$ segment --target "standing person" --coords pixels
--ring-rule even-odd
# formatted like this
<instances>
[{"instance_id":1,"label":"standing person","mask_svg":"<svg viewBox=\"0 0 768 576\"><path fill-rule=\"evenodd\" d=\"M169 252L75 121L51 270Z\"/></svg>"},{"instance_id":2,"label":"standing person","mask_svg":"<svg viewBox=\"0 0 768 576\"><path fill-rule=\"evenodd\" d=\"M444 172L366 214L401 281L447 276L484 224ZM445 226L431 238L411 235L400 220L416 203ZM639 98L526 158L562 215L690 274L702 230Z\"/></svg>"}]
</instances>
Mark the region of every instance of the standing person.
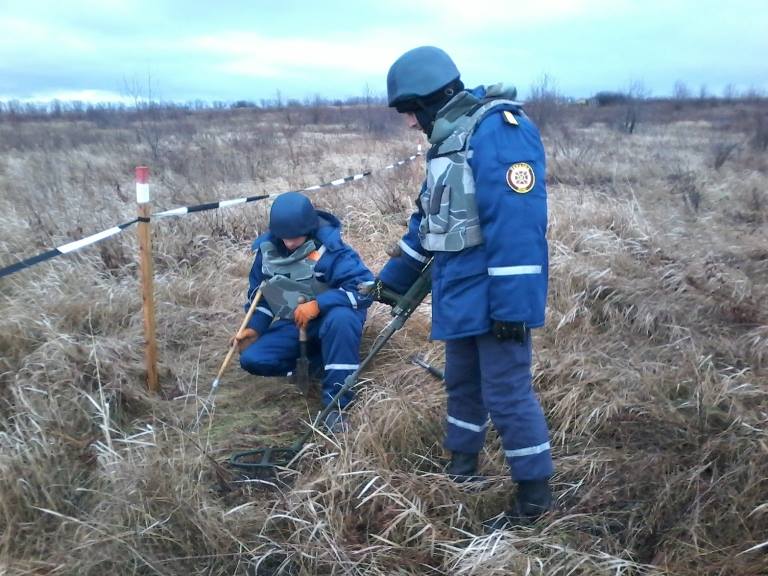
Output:
<instances>
[{"instance_id":1,"label":"standing person","mask_svg":"<svg viewBox=\"0 0 768 576\"><path fill-rule=\"evenodd\" d=\"M518 486L508 511L484 524L490 530L533 521L553 507L549 480L553 472L548 430L543 411L531 385L531 329L544 325L548 277L547 208L544 149L537 128L514 100L517 91L497 85L465 90L458 70L451 58L440 48L424 46L406 52L388 69L387 84L389 106L404 114L409 128L425 131L431 145L427 155L427 173L406 233L399 243L401 254L390 259L376 281L402 294L408 288L428 258L434 256L432 282L432 338L446 341L447 433L444 446L452 453L446 472L458 481L475 476L490 417L500 436L512 477Z\"/></svg>"},{"instance_id":2,"label":"standing person","mask_svg":"<svg viewBox=\"0 0 768 576\"><path fill-rule=\"evenodd\" d=\"M357 291L358 284L371 282L373 277L356 252L342 241L340 221L330 213L315 210L310 200L299 192L288 192L278 196L271 207L268 233L259 236L252 244L256 255L249 277L250 285L245 310L264 280L264 299L257 307L247 327L236 335L242 368L253 374L265 376L285 376L294 370L300 351L298 327L306 328L310 350L319 351L324 371L322 383L322 403L327 406L343 384L345 378L358 368L361 334L371 300ZM343 423L341 413L333 409L324 422L328 428L338 430ZM353 399L351 390L340 399L340 409L344 407ZM299 295L305 299L305 303L299 303Z\"/></svg>"}]
</instances>

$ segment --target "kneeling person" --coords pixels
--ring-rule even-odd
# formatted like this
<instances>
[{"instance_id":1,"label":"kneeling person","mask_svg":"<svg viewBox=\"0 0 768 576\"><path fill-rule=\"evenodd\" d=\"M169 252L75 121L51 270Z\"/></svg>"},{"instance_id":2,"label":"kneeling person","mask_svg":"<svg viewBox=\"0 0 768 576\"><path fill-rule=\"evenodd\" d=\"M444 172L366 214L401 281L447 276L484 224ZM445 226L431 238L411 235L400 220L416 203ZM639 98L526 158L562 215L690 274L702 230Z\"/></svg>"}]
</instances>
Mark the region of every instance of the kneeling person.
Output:
<instances>
[{"instance_id":1,"label":"kneeling person","mask_svg":"<svg viewBox=\"0 0 768 576\"><path fill-rule=\"evenodd\" d=\"M263 297L247 327L237 334L241 367L250 373L263 376L285 376L294 370L300 351L298 338L300 327L306 329L309 349L319 351L324 371L322 382L322 403L328 405L351 373L359 367L359 350L363 326L371 299L357 292L357 285L372 281L373 277L356 252L341 240L341 222L330 213L316 210L306 196L296 192L288 192L277 197L270 210L269 232L258 237L252 244L256 255L250 274L247 310L260 285L264 282ZM353 395L351 390L340 399L341 409L350 402Z\"/></svg>"}]
</instances>

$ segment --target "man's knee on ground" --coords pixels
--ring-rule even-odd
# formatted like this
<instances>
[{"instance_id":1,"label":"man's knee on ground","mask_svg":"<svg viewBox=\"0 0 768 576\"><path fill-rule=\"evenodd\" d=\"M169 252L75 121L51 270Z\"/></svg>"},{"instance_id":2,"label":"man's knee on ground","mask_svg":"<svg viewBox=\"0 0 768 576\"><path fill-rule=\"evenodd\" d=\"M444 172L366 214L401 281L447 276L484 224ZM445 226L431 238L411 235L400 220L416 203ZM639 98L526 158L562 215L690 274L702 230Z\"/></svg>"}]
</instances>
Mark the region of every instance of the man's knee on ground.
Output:
<instances>
[{"instance_id":1,"label":"man's knee on ground","mask_svg":"<svg viewBox=\"0 0 768 576\"><path fill-rule=\"evenodd\" d=\"M266 376L284 375L292 369L283 362L277 362L272 358L251 346L240 355L240 364L243 370L255 375Z\"/></svg>"}]
</instances>

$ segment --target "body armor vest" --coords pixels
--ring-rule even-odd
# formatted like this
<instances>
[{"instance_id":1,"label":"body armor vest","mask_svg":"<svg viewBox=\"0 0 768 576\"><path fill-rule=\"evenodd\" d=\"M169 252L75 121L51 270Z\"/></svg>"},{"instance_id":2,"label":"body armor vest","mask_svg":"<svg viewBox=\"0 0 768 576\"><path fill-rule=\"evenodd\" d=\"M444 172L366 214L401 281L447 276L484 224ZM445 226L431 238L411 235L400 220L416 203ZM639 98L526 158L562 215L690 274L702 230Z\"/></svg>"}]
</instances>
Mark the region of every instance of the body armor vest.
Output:
<instances>
[{"instance_id":1,"label":"body armor vest","mask_svg":"<svg viewBox=\"0 0 768 576\"><path fill-rule=\"evenodd\" d=\"M327 290L327 285L317 279L314 270L316 264L326 250L322 245L318 251L314 240L309 240L287 256L280 253L279 249L270 241L263 242L260 246L262 254L262 272L265 278L265 284L262 290L264 296L271 308L275 318L292 318L293 312L297 306L299 297L303 297L305 301L315 299L318 294Z\"/></svg>"},{"instance_id":2,"label":"body armor vest","mask_svg":"<svg viewBox=\"0 0 768 576\"><path fill-rule=\"evenodd\" d=\"M419 235L422 247L429 251L457 252L483 243L475 196L475 182L473 173L468 161L468 148L471 137L479 121L493 108L501 105L519 107L519 103L505 99L495 99L485 102L464 91L457 102L448 104L448 109L436 122L430 140L436 139L429 153L426 187L419 197L420 204L425 215L420 222ZM458 111L460 116L453 119Z\"/></svg>"}]
</instances>

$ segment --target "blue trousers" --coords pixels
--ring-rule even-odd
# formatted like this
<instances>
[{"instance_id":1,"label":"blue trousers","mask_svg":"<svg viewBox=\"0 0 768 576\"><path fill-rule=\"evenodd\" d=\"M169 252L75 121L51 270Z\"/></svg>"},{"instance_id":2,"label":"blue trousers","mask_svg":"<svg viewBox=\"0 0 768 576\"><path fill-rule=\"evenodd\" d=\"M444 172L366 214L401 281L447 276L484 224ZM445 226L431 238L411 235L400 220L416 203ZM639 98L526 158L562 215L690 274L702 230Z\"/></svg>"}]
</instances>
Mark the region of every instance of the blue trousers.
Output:
<instances>
[{"instance_id":1,"label":"blue trousers","mask_svg":"<svg viewBox=\"0 0 768 576\"><path fill-rule=\"evenodd\" d=\"M549 478L553 472L548 429L541 406L531 386L531 339L529 333L524 344L509 340L501 341L489 333L484 335L446 341L445 384L448 398L445 448L453 452L478 453L484 445L489 416L500 436L512 477L516 481L538 480Z\"/></svg>"},{"instance_id":2,"label":"blue trousers","mask_svg":"<svg viewBox=\"0 0 768 576\"><path fill-rule=\"evenodd\" d=\"M308 354L315 365L320 364L324 373L322 384L322 403L327 405L343 385L345 378L359 367L359 353L362 331L366 316L366 311L338 306L330 309L315 320L310 321L307 328L308 344ZM240 363L242 368L252 374L264 376L286 376L294 370L300 353L297 328L292 320L278 320L255 342L240 353ZM344 394L340 400L342 408L354 397L351 391Z\"/></svg>"}]
</instances>

